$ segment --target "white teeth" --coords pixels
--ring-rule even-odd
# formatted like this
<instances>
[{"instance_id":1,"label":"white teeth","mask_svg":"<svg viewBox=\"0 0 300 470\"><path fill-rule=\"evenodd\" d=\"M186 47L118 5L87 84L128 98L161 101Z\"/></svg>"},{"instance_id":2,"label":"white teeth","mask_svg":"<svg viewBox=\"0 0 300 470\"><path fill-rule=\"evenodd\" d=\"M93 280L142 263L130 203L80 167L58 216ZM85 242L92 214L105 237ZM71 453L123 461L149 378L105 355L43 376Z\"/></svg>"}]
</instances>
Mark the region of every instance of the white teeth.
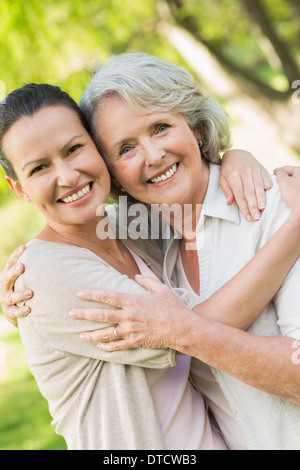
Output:
<instances>
[{"instance_id":1,"label":"white teeth","mask_svg":"<svg viewBox=\"0 0 300 470\"><path fill-rule=\"evenodd\" d=\"M155 183L162 181L164 181L170 178L175 172L177 168L177 164L174 164L166 173L151 179L150 182Z\"/></svg>"},{"instance_id":2,"label":"white teeth","mask_svg":"<svg viewBox=\"0 0 300 470\"><path fill-rule=\"evenodd\" d=\"M73 202L81 198L90 192L91 189L89 184L87 185L76 193L61 200L64 202L67 203Z\"/></svg>"}]
</instances>

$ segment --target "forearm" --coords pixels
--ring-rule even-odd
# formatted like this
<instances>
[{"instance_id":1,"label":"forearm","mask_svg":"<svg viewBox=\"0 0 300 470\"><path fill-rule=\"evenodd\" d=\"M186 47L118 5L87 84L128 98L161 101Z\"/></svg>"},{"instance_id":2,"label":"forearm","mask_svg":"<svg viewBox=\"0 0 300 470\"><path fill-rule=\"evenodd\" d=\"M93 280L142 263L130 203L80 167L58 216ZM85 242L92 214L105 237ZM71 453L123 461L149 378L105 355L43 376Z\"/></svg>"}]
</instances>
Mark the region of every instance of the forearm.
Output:
<instances>
[{"instance_id":1,"label":"forearm","mask_svg":"<svg viewBox=\"0 0 300 470\"><path fill-rule=\"evenodd\" d=\"M296 403L300 404L300 364L292 360L295 353L295 340L287 337L267 337L255 336L204 318L191 312L186 312L183 329L176 339L176 349L183 353L197 358L213 367L223 371L243 382L265 392Z\"/></svg>"},{"instance_id":2,"label":"forearm","mask_svg":"<svg viewBox=\"0 0 300 470\"><path fill-rule=\"evenodd\" d=\"M288 273L297 260L300 254L300 223L298 214L294 213L268 241L249 263L234 277L205 302L194 307L194 312L201 314L209 318L239 329L247 329L254 321L273 297L281 286Z\"/></svg>"}]
</instances>

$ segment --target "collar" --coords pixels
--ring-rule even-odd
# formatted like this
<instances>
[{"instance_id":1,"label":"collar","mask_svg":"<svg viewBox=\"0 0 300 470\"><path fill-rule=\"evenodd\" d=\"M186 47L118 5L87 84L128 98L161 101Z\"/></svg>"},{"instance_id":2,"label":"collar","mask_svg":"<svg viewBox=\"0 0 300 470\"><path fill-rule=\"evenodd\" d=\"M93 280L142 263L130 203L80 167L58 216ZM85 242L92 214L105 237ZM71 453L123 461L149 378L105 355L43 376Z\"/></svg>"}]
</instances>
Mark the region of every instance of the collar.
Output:
<instances>
[{"instance_id":1,"label":"collar","mask_svg":"<svg viewBox=\"0 0 300 470\"><path fill-rule=\"evenodd\" d=\"M211 217L224 219L232 222L236 224L240 224L241 220L240 212L238 207L235 202L230 206L227 205L226 199L224 194L222 190L219 185L220 170L220 166L214 164L210 164L210 174L208 187L203 206L203 215Z\"/></svg>"}]
</instances>

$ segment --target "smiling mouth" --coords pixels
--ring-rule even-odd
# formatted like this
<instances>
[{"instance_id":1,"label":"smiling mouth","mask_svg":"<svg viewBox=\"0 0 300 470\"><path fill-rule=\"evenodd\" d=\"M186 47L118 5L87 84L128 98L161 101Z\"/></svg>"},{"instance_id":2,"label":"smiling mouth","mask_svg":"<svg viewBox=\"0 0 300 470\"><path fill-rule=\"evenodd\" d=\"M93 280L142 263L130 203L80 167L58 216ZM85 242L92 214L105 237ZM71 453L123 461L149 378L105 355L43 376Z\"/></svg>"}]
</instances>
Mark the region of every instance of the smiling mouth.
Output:
<instances>
[{"instance_id":1,"label":"smiling mouth","mask_svg":"<svg viewBox=\"0 0 300 470\"><path fill-rule=\"evenodd\" d=\"M148 180L147 182L150 183L157 183L168 180L169 179L175 174L179 165L179 163L175 163L164 173L160 175Z\"/></svg>"},{"instance_id":2,"label":"smiling mouth","mask_svg":"<svg viewBox=\"0 0 300 470\"><path fill-rule=\"evenodd\" d=\"M89 183L78 191L78 192L72 194L65 198L57 200L60 202L67 204L71 203L83 198L85 196L92 190L93 183L91 182Z\"/></svg>"}]
</instances>

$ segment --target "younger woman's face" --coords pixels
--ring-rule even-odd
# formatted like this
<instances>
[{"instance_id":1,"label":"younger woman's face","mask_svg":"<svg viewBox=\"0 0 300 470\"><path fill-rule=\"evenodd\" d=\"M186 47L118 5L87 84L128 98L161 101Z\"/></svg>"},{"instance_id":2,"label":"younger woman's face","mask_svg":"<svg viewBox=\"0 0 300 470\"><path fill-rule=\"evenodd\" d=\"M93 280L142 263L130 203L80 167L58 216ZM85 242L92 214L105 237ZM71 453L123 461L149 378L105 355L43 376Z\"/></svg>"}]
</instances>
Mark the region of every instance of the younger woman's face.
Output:
<instances>
[{"instance_id":1,"label":"younger woman's face","mask_svg":"<svg viewBox=\"0 0 300 470\"><path fill-rule=\"evenodd\" d=\"M17 122L13 124L3 138L3 147L6 155L11 162L18 177L18 183L12 180L8 181L10 185L21 198L31 201L41 211L48 221L66 225L79 225L87 223L95 218L97 206L106 202L110 192L110 177L106 166L98 152L93 141L74 111L63 105L43 107L33 115L20 118Z\"/></svg>"}]
</instances>

